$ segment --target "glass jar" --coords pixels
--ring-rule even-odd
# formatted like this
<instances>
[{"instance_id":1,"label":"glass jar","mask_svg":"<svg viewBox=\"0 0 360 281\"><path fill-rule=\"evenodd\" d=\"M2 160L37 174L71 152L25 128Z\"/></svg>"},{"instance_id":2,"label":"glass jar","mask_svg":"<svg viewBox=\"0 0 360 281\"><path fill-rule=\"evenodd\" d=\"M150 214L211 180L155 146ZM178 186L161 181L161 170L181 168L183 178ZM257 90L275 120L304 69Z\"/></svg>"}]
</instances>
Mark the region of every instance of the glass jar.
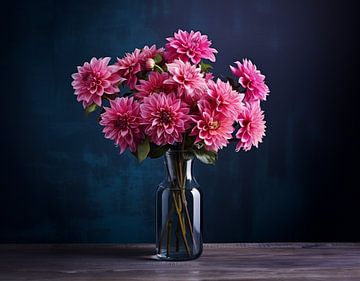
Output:
<instances>
[{"instance_id":1,"label":"glass jar","mask_svg":"<svg viewBox=\"0 0 360 281\"><path fill-rule=\"evenodd\" d=\"M169 149L164 156L165 162L165 178L158 187L156 194L156 247L157 257L162 260L188 260L197 258L201 255L203 246L202 243L202 200L199 185L193 175L193 165L194 155L186 151Z\"/></svg>"}]
</instances>

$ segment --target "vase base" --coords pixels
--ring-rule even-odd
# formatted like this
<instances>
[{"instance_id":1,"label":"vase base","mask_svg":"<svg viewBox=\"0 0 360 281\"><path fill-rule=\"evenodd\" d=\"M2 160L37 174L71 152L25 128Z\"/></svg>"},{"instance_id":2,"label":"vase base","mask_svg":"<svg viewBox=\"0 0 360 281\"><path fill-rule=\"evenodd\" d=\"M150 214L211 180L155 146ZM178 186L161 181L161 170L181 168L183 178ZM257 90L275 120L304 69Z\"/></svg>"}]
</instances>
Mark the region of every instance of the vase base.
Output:
<instances>
[{"instance_id":1,"label":"vase base","mask_svg":"<svg viewBox=\"0 0 360 281\"><path fill-rule=\"evenodd\" d=\"M157 260L166 261L187 261L197 259L201 256L202 252L202 251L194 255L180 254L178 254L166 255L166 251L162 252L164 253L160 253L156 254L156 256Z\"/></svg>"}]
</instances>

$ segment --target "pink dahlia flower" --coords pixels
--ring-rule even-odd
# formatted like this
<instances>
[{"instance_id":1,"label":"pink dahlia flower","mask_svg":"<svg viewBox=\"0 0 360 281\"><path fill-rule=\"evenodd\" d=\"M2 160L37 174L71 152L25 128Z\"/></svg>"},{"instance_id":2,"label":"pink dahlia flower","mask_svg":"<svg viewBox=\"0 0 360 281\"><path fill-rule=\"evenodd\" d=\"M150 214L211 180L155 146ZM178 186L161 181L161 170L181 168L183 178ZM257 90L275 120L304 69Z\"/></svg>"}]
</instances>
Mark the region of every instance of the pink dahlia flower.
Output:
<instances>
[{"instance_id":1,"label":"pink dahlia flower","mask_svg":"<svg viewBox=\"0 0 360 281\"><path fill-rule=\"evenodd\" d=\"M101 116L100 124L104 126L103 133L105 134L105 138L109 139L114 140L116 145L120 148L120 153L122 153L128 148L133 152L135 152L137 148L137 144L143 139L143 132L141 129L140 105L133 98L124 97L120 97L110 101L110 107L104 107L105 111Z\"/></svg>"},{"instance_id":2,"label":"pink dahlia flower","mask_svg":"<svg viewBox=\"0 0 360 281\"><path fill-rule=\"evenodd\" d=\"M233 120L214 110L213 110L211 105L207 101L203 100L198 104L199 107L200 115L194 118L196 124L189 135L196 136L195 143L202 141L204 141L206 148L213 151L217 151L222 148L226 146L229 142L228 140L232 138L232 133L234 130L233 124Z\"/></svg>"},{"instance_id":3,"label":"pink dahlia flower","mask_svg":"<svg viewBox=\"0 0 360 281\"><path fill-rule=\"evenodd\" d=\"M224 115L232 120L236 120L240 113L243 109L243 105L242 101L244 97L244 94L241 94L234 90L232 88L229 82L224 82L217 78L216 84L213 80L208 80L208 89L207 93L208 95L207 99L213 106L217 112Z\"/></svg>"},{"instance_id":4,"label":"pink dahlia flower","mask_svg":"<svg viewBox=\"0 0 360 281\"><path fill-rule=\"evenodd\" d=\"M145 46L144 47L141 52L140 56L143 63L147 63L145 62L149 59L153 59L156 55L165 53L164 52L164 49L162 48L157 49L156 45L152 45L151 47Z\"/></svg>"},{"instance_id":5,"label":"pink dahlia flower","mask_svg":"<svg viewBox=\"0 0 360 281\"><path fill-rule=\"evenodd\" d=\"M157 93L144 98L141 108L142 124L145 125L145 132L149 137L151 141L158 145L172 144L182 141L182 134L187 129L190 118L188 115L190 109L180 99L176 98L174 93L169 94Z\"/></svg>"},{"instance_id":6,"label":"pink dahlia flower","mask_svg":"<svg viewBox=\"0 0 360 281\"><path fill-rule=\"evenodd\" d=\"M168 61L172 61L179 58L185 62L190 60L197 65L202 59L208 59L213 62L215 61L215 55L218 51L215 49L210 47L212 43L211 42L206 35L202 35L199 31L196 32L192 31L189 33L186 31L178 30L178 32L174 33L174 37L167 38L168 43L165 45L166 51L165 55Z\"/></svg>"},{"instance_id":7,"label":"pink dahlia flower","mask_svg":"<svg viewBox=\"0 0 360 281\"><path fill-rule=\"evenodd\" d=\"M254 102L260 100L266 100L266 96L267 96L269 92L269 87L264 83L265 76L261 74L261 73L251 61L244 58L242 64L238 61L234 63L237 64L237 68L230 66L231 70L235 76L239 77L239 82L246 90L245 102Z\"/></svg>"},{"instance_id":8,"label":"pink dahlia flower","mask_svg":"<svg viewBox=\"0 0 360 281\"><path fill-rule=\"evenodd\" d=\"M172 63L167 64L168 71L171 75L170 79L163 82L166 84L174 85L178 86L178 92L179 96L186 95L193 97L197 95L197 93L202 92L207 88L206 82L201 72L200 68L196 67L196 65L192 65L188 62L184 62L181 60L176 60Z\"/></svg>"},{"instance_id":9,"label":"pink dahlia flower","mask_svg":"<svg viewBox=\"0 0 360 281\"><path fill-rule=\"evenodd\" d=\"M259 103L246 103L244 109L239 117L239 123L241 127L236 134L236 138L240 140L239 141L236 147L236 151L239 151L241 148L246 151L250 150L252 146L258 147L258 144L262 142L262 139L265 134L265 129L266 129L263 112L260 107Z\"/></svg>"},{"instance_id":10,"label":"pink dahlia flower","mask_svg":"<svg viewBox=\"0 0 360 281\"><path fill-rule=\"evenodd\" d=\"M168 73L164 72L162 73L154 72L150 72L149 77L148 75L148 80L140 80L140 84L139 84L135 87L139 92L135 94L135 97L139 99L149 96L155 93L159 93L161 92L165 93L169 93L173 91L175 87L173 86L175 85L168 84L164 84L164 80L165 82L169 77Z\"/></svg>"},{"instance_id":11,"label":"pink dahlia flower","mask_svg":"<svg viewBox=\"0 0 360 281\"><path fill-rule=\"evenodd\" d=\"M78 101L83 103L84 108L94 103L101 107L102 101L102 97L104 93L109 94L114 94L119 92L118 84L125 80L116 73L119 67L112 65L108 65L111 57L107 57L98 59L92 58L90 62L85 62L83 66L78 66L78 72L71 75L74 80L72 83Z\"/></svg>"},{"instance_id":12,"label":"pink dahlia flower","mask_svg":"<svg viewBox=\"0 0 360 281\"><path fill-rule=\"evenodd\" d=\"M120 59L118 57L117 65L119 69L119 72L120 76L126 79L126 84L132 89L134 88L138 80L138 78L136 74L140 72L142 70L141 66L142 62L142 58L140 54L140 50L139 49L135 49L133 53L126 53L125 57L124 57Z\"/></svg>"}]
</instances>

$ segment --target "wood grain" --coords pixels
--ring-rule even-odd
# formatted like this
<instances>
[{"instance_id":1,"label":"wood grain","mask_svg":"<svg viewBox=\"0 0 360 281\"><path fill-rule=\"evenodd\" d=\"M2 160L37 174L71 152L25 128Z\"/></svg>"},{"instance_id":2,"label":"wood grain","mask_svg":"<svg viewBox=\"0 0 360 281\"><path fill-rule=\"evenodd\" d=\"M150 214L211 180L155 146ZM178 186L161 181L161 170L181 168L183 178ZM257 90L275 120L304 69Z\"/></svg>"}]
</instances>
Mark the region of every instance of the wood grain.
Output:
<instances>
[{"instance_id":1,"label":"wood grain","mask_svg":"<svg viewBox=\"0 0 360 281\"><path fill-rule=\"evenodd\" d=\"M333 281L360 280L360 243L246 243L244 244L206 244L201 258L197 260L184 262L169 262L157 261L153 255L153 244L143 244L118 245L110 244L68 244L50 245L46 244L34 245L4 244L0 246L0 280L8 281L17 280L106 280L164 280L168 281L187 280L254 280L258 281L271 280L304 281L302 280Z\"/></svg>"}]
</instances>

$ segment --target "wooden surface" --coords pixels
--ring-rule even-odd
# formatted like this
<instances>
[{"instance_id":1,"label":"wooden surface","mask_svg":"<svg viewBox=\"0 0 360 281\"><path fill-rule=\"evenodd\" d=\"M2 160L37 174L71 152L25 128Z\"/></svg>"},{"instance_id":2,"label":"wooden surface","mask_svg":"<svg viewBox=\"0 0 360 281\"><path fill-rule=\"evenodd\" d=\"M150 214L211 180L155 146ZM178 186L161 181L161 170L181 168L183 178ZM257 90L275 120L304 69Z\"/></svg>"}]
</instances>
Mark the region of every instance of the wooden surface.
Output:
<instances>
[{"instance_id":1,"label":"wooden surface","mask_svg":"<svg viewBox=\"0 0 360 281\"><path fill-rule=\"evenodd\" d=\"M183 262L163 262L155 260L153 253L153 245L147 244L116 245L112 244L36 245L0 245L0 280L53 280L99 280L103 281L112 280L150 280L154 281L201 280L284 280L289 281L318 280L331 281L360 280L360 243L333 243L329 244L299 243L286 244L282 243L274 244L206 244L202 257L198 260Z\"/></svg>"}]
</instances>

